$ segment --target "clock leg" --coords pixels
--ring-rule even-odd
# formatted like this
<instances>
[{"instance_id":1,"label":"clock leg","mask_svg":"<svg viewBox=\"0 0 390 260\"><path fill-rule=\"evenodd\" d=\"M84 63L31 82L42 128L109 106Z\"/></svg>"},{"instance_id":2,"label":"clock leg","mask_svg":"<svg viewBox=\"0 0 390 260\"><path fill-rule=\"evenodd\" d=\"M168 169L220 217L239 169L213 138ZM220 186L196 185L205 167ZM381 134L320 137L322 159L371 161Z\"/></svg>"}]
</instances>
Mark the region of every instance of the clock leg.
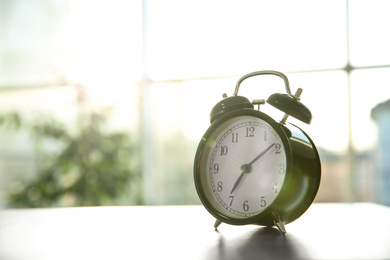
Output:
<instances>
[{"instance_id":1,"label":"clock leg","mask_svg":"<svg viewBox=\"0 0 390 260\"><path fill-rule=\"evenodd\" d=\"M223 222L217 219L215 222L214 226L215 230L217 230L218 226L223 223Z\"/></svg>"},{"instance_id":2,"label":"clock leg","mask_svg":"<svg viewBox=\"0 0 390 260\"><path fill-rule=\"evenodd\" d=\"M280 218L279 214L277 212L273 211L272 214L274 218L273 223L274 221L274 224L284 236L285 232L286 233L285 225L284 224Z\"/></svg>"},{"instance_id":3,"label":"clock leg","mask_svg":"<svg viewBox=\"0 0 390 260\"><path fill-rule=\"evenodd\" d=\"M282 234L284 235L286 232L284 224L282 221L277 221L279 222L274 221L274 223Z\"/></svg>"}]
</instances>

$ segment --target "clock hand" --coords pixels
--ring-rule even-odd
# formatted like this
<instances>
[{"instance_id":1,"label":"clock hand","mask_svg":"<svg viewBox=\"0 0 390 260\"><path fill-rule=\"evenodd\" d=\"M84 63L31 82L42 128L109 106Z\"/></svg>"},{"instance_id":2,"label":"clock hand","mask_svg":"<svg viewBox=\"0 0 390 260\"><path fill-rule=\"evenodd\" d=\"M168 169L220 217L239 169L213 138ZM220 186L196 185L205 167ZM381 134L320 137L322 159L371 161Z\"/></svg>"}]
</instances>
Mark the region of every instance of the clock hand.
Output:
<instances>
[{"instance_id":1,"label":"clock hand","mask_svg":"<svg viewBox=\"0 0 390 260\"><path fill-rule=\"evenodd\" d=\"M231 161L236 164L239 165L240 165L242 164L230 158L230 162Z\"/></svg>"},{"instance_id":2,"label":"clock hand","mask_svg":"<svg viewBox=\"0 0 390 260\"><path fill-rule=\"evenodd\" d=\"M250 173L252 169L252 164L254 163L268 152L275 144L274 142L272 145L271 145L266 149L262 152L256 157L248 164L245 164L241 166L241 170L242 172L241 174L235 183L231 191L231 195L237 187L241 181L245 173Z\"/></svg>"},{"instance_id":3,"label":"clock hand","mask_svg":"<svg viewBox=\"0 0 390 260\"><path fill-rule=\"evenodd\" d=\"M235 183L231 191L231 195L232 194L240 182L246 172L244 171L243 170L241 174Z\"/></svg>"},{"instance_id":4,"label":"clock hand","mask_svg":"<svg viewBox=\"0 0 390 260\"><path fill-rule=\"evenodd\" d=\"M274 143L271 145L266 149L262 152L255 158L249 163L249 167L250 166L263 156L276 144Z\"/></svg>"}]
</instances>

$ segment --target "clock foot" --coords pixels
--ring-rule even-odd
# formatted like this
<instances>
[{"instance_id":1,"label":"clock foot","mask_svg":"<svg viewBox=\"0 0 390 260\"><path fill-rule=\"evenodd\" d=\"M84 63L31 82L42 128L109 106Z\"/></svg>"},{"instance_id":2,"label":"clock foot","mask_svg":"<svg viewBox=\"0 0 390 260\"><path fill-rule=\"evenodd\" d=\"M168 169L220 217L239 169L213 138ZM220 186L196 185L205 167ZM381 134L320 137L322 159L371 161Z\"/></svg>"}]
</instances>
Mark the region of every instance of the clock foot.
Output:
<instances>
[{"instance_id":1,"label":"clock foot","mask_svg":"<svg viewBox=\"0 0 390 260\"><path fill-rule=\"evenodd\" d=\"M283 222L279 221L279 222L274 221L274 223L279 230L283 235L286 233L285 227Z\"/></svg>"},{"instance_id":2,"label":"clock foot","mask_svg":"<svg viewBox=\"0 0 390 260\"><path fill-rule=\"evenodd\" d=\"M215 230L217 230L218 226L223 223L223 222L217 219L215 222L214 226Z\"/></svg>"},{"instance_id":3,"label":"clock foot","mask_svg":"<svg viewBox=\"0 0 390 260\"><path fill-rule=\"evenodd\" d=\"M280 217L278 213L274 211L273 213L272 211L272 214L274 218L273 223L274 221L274 224L284 236L285 232L286 233L285 225L284 224L280 218Z\"/></svg>"}]
</instances>

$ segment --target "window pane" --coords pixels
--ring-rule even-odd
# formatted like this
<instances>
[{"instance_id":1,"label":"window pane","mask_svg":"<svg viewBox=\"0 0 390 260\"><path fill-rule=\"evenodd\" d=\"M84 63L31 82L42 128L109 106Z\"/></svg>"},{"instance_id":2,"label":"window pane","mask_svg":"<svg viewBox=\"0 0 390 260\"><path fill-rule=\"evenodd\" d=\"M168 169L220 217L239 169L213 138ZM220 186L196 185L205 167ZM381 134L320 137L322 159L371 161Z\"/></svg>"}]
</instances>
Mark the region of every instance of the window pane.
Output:
<instances>
[{"instance_id":1,"label":"window pane","mask_svg":"<svg viewBox=\"0 0 390 260\"><path fill-rule=\"evenodd\" d=\"M35 190L34 185L41 187L45 182L41 180L48 168L54 160L57 173L52 173L59 178L50 179L57 181L58 187L51 182L46 185L51 190L69 184L68 180L75 180L81 163L75 157L93 158L94 162L87 167L94 168L91 172L91 178L98 175L96 169L103 169L109 164L109 169L104 170L104 178L117 175L110 173L110 169L117 166L116 171L123 171L119 175L131 169L133 173L140 174L140 167L138 166L140 145L138 133L138 105L136 85L117 85L110 88L111 92L89 91L79 86L57 87L2 91L0 97L0 207L20 207L31 206L31 202L38 206L74 206L79 204L77 192L72 188L65 194L61 190L56 190L63 195L57 196L47 194L39 201L30 197L30 193L25 193L26 190ZM130 186L108 203L105 196L97 196L98 200L92 205L109 203L117 205L139 203L141 185L138 178L132 178L126 186ZM90 145L84 146L82 156L77 156L79 148L83 146L82 140L88 140L80 137L83 133L87 136L92 136ZM14 112L23 119L20 127L16 127L7 112ZM110 153L109 148L114 146L118 152L119 157L109 157ZM119 148L125 146L130 147L131 156ZM96 185L94 191L103 195L102 186ZM61 131L53 137L53 128L60 127ZM90 194L92 186L85 185L83 190ZM91 124L94 115L98 116L92 131ZM128 138L129 142L117 143L119 138ZM99 148L97 153L92 151L101 144L106 144ZM116 186L115 182L112 177L110 185ZM11 199L11 196L19 199L24 196L24 200ZM65 154L66 161L59 158ZM50 127L44 129L45 123ZM85 169L83 174L89 172ZM62 175L57 174L62 171ZM46 203L51 200L51 204ZM35 181L40 178L39 182ZM27 188L32 185L31 189Z\"/></svg>"},{"instance_id":2,"label":"window pane","mask_svg":"<svg viewBox=\"0 0 390 260\"><path fill-rule=\"evenodd\" d=\"M389 135L390 115L389 103L390 97L390 80L388 76L390 73L390 68L384 69L376 69L356 70L351 75L352 120L352 133L353 143L357 150L355 157L354 177L355 183L359 197L357 199L365 201L374 201L388 205L390 205L390 195L389 191L390 183L389 173L390 167Z\"/></svg>"},{"instance_id":3,"label":"window pane","mask_svg":"<svg viewBox=\"0 0 390 260\"><path fill-rule=\"evenodd\" d=\"M150 0L148 7L148 44L150 75L155 79L239 75L252 71L271 68L282 71L307 70L342 67L346 64L345 9L345 1L241 1L237 2L227 1L197 1L193 2L173 0L167 1Z\"/></svg>"},{"instance_id":4,"label":"window pane","mask_svg":"<svg viewBox=\"0 0 390 260\"><path fill-rule=\"evenodd\" d=\"M388 76L390 72L390 69L369 69L365 70L355 70L351 75L351 88L352 110L352 135L354 146L358 151L370 150L376 145L377 127L371 118L370 114L372 109L379 104L390 99L390 80Z\"/></svg>"},{"instance_id":5,"label":"window pane","mask_svg":"<svg viewBox=\"0 0 390 260\"><path fill-rule=\"evenodd\" d=\"M110 1L78 0L70 0L70 8L69 41L71 52L71 58L67 67L67 74L74 81L81 82L88 85L98 85L107 88L117 83L120 83L139 80L142 72L142 16L141 1L114 0Z\"/></svg>"},{"instance_id":6,"label":"window pane","mask_svg":"<svg viewBox=\"0 0 390 260\"><path fill-rule=\"evenodd\" d=\"M71 0L43 0L33 1L0 1L0 86L7 87L52 85L79 82L88 85L100 84L106 87L114 84L139 80L142 68L142 10L140 1L115 0L111 1Z\"/></svg>"},{"instance_id":7,"label":"window pane","mask_svg":"<svg viewBox=\"0 0 390 260\"><path fill-rule=\"evenodd\" d=\"M1 144L0 149L0 208L9 206L9 198L11 194L22 189L23 185L23 181L31 181L36 175L36 170L37 160L34 149L34 138L31 138L28 131L22 126L20 130L7 127L7 124L0 124L0 140ZM37 123L43 119L43 115L49 115L63 122L68 122L70 118L74 118L75 110L74 104L75 94L71 88L48 88L38 89L34 88L26 90L15 91L2 91L0 97L0 117L3 121L5 115L9 112L17 112L22 118L27 118L32 122L35 118Z\"/></svg>"},{"instance_id":8,"label":"window pane","mask_svg":"<svg viewBox=\"0 0 390 260\"><path fill-rule=\"evenodd\" d=\"M390 39L388 31L389 31L390 19L389 13L390 7L390 1L384 0L355 0L349 1L350 19L350 55L351 63L355 66L386 65L390 65Z\"/></svg>"},{"instance_id":9,"label":"window pane","mask_svg":"<svg viewBox=\"0 0 390 260\"><path fill-rule=\"evenodd\" d=\"M63 82L62 68L64 60L69 53L66 44L66 39L64 36L68 14L68 0L50 1L39 0L35 1L7 0L0 3L0 87L26 87L53 84L59 84Z\"/></svg>"}]
</instances>

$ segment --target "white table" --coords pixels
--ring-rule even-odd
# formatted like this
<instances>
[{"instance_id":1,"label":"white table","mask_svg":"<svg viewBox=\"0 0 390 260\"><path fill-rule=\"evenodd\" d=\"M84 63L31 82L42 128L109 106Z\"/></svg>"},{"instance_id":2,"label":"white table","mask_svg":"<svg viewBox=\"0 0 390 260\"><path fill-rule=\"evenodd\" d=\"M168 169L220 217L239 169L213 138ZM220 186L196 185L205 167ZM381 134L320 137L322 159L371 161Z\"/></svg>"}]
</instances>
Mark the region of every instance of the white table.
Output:
<instances>
[{"instance_id":1,"label":"white table","mask_svg":"<svg viewBox=\"0 0 390 260\"><path fill-rule=\"evenodd\" d=\"M0 260L47 259L158 259L162 260L175 259L307 259L390 259L390 208L374 204L313 204L303 216L286 226L287 233L283 236L277 229L254 226L234 226L223 224L215 231L213 227L214 220L202 206L160 206L98 207L4 210L0 211Z\"/></svg>"}]
</instances>

